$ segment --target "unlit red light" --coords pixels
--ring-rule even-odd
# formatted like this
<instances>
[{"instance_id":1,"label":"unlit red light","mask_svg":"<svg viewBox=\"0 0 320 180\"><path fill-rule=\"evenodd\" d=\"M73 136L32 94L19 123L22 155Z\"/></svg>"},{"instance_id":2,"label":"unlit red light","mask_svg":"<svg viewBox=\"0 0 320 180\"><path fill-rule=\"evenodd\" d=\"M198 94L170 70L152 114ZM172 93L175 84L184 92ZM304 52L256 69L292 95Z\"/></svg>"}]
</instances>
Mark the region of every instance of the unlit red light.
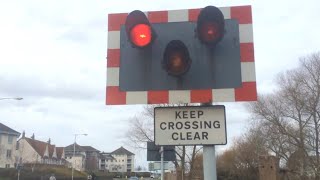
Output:
<instances>
[{"instance_id":1,"label":"unlit red light","mask_svg":"<svg viewBox=\"0 0 320 180\"><path fill-rule=\"evenodd\" d=\"M131 40L136 46L143 47L148 45L149 44L150 44L152 38L152 34L151 27L149 25L143 24L137 24L139 25L135 25L130 32L130 36Z\"/></svg>"},{"instance_id":2,"label":"unlit red light","mask_svg":"<svg viewBox=\"0 0 320 180\"><path fill-rule=\"evenodd\" d=\"M214 41L219 38L220 38L221 35L218 28L218 25L214 23L206 23L202 25L201 30L202 39L207 42Z\"/></svg>"}]
</instances>

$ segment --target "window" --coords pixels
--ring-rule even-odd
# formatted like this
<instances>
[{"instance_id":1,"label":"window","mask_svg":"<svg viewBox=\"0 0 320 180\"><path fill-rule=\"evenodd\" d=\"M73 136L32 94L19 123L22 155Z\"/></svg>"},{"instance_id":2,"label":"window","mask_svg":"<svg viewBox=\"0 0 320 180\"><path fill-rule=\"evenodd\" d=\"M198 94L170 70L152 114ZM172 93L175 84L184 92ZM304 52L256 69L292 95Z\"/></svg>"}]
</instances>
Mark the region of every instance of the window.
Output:
<instances>
[{"instance_id":1,"label":"window","mask_svg":"<svg viewBox=\"0 0 320 180\"><path fill-rule=\"evenodd\" d=\"M11 158L11 150L7 150L6 158L7 156L7 158Z\"/></svg>"},{"instance_id":2,"label":"window","mask_svg":"<svg viewBox=\"0 0 320 180\"><path fill-rule=\"evenodd\" d=\"M1 145L1 140L2 138L0 133L0 135L0 143Z\"/></svg>"},{"instance_id":3,"label":"window","mask_svg":"<svg viewBox=\"0 0 320 180\"><path fill-rule=\"evenodd\" d=\"M124 162L124 160L121 161Z\"/></svg>"},{"instance_id":4,"label":"window","mask_svg":"<svg viewBox=\"0 0 320 180\"><path fill-rule=\"evenodd\" d=\"M5 167L6 168L10 168L10 164L6 164Z\"/></svg>"},{"instance_id":5,"label":"window","mask_svg":"<svg viewBox=\"0 0 320 180\"><path fill-rule=\"evenodd\" d=\"M13 136L9 135L8 136L8 144L12 144L13 142Z\"/></svg>"},{"instance_id":6,"label":"window","mask_svg":"<svg viewBox=\"0 0 320 180\"><path fill-rule=\"evenodd\" d=\"M19 150L19 142L17 142L16 145L16 150Z\"/></svg>"}]
</instances>

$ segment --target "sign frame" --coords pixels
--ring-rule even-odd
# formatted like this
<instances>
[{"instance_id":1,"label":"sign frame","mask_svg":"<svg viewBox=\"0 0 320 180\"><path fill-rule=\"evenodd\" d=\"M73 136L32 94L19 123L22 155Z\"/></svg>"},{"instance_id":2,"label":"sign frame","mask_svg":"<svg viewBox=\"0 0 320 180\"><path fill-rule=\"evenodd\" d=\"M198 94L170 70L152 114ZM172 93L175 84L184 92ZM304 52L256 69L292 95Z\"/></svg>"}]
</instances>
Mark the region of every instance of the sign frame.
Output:
<instances>
[{"instance_id":1,"label":"sign frame","mask_svg":"<svg viewBox=\"0 0 320 180\"><path fill-rule=\"evenodd\" d=\"M107 58L107 76L105 101L106 105L117 105L140 104L166 104L189 103L227 102L257 101L257 88L255 70L255 65L254 46L252 13L251 6L240 6L218 7L224 15L225 19L234 19L239 22L241 75L242 83L241 87L234 88L212 89L211 88L198 90L171 90L155 91L151 90L145 91L121 91L119 82L120 64L120 29L125 23L128 13L117 13L108 15L108 35ZM195 22L201 9L192 9L157 11L149 11L145 12L151 24L152 23L187 22Z\"/></svg>"},{"instance_id":2,"label":"sign frame","mask_svg":"<svg viewBox=\"0 0 320 180\"><path fill-rule=\"evenodd\" d=\"M157 146L154 141L150 141L152 142L147 142L147 161L161 161L161 154L160 149L161 151L161 146ZM163 155L164 161L175 161L176 159L176 155L175 146L163 146Z\"/></svg>"},{"instance_id":3,"label":"sign frame","mask_svg":"<svg viewBox=\"0 0 320 180\"><path fill-rule=\"evenodd\" d=\"M155 107L154 110L154 139L155 145L163 146L170 145L170 146L173 145L177 146L186 145L226 145L227 143L227 136L226 113L225 109L226 109L224 105L206 105L202 106L181 106L163 107ZM157 109L171 109L169 110L175 109L179 110L202 109L209 109L213 110L217 109L221 109L222 107L223 111L223 123L224 127L222 127L224 130L224 142L220 143L213 142L211 143L181 143L163 144L159 144L159 142L157 142L157 135L156 131L157 131L156 127L157 123L156 124L157 118L156 120L157 112L156 114Z\"/></svg>"}]
</instances>

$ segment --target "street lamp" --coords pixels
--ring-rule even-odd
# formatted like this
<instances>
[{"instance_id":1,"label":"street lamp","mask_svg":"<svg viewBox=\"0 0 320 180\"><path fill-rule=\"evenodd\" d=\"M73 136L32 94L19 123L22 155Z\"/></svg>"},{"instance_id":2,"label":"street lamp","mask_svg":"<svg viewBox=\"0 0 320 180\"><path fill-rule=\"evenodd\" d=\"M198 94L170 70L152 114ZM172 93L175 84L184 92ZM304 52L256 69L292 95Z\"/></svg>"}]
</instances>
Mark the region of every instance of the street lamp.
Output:
<instances>
[{"instance_id":1,"label":"street lamp","mask_svg":"<svg viewBox=\"0 0 320 180\"><path fill-rule=\"evenodd\" d=\"M24 98L20 97L10 98L11 97L6 97L4 98L0 98L0 100L11 100L9 99L16 100L22 100Z\"/></svg>"},{"instance_id":2,"label":"street lamp","mask_svg":"<svg viewBox=\"0 0 320 180\"><path fill-rule=\"evenodd\" d=\"M77 136L82 135L86 136L89 134L74 134L75 138L74 138L73 153L72 160L73 158L72 165L72 180L73 180L74 172L74 166L75 162L74 164L75 160L74 158L75 154L75 150L76 140Z\"/></svg>"}]
</instances>

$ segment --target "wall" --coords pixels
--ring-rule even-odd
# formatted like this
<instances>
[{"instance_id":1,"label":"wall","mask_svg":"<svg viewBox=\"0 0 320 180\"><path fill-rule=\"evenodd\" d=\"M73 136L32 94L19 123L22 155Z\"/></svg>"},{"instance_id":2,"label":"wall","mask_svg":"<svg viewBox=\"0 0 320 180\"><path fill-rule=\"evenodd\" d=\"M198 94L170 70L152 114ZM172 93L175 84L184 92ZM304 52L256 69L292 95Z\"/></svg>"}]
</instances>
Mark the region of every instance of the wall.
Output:
<instances>
[{"instance_id":1,"label":"wall","mask_svg":"<svg viewBox=\"0 0 320 180\"><path fill-rule=\"evenodd\" d=\"M75 156L73 157L66 157L66 160L74 165L74 169L79 171L83 171L85 170L84 167L85 167L84 162L84 158L81 156Z\"/></svg>"},{"instance_id":2,"label":"wall","mask_svg":"<svg viewBox=\"0 0 320 180\"><path fill-rule=\"evenodd\" d=\"M17 156L22 159L22 163L40 163L41 161L41 157L33 148L25 139L20 139L19 142L19 147Z\"/></svg>"},{"instance_id":3,"label":"wall","mask_svg":"<svg viewBox=\"0 0 320 180\"><path fill-rule=\"evenodd\" d=\"M0 137L1 138L0 143L0 168L5 168L7 163L8 164L10 165L10 168L14 167L14 165L16 158L17 155L16 150L17 137L15 136L13 136L12 144L8 144L8 135L4 134L1 134ZM9 158L6 157L7 153L7 150L11 150L11 157Z\"/></svg>"}]
</instances>

